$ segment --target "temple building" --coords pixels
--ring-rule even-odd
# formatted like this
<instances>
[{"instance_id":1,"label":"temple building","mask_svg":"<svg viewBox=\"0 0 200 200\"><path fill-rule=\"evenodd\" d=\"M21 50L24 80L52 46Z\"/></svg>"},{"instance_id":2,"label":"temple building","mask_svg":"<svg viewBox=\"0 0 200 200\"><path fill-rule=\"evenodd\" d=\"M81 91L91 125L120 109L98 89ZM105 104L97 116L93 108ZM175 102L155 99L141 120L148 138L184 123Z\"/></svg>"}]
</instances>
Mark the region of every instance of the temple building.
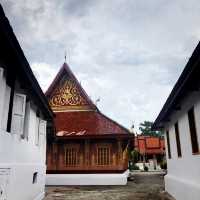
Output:
<instances>
[{"instance_id":1,"label":"temple building","mask_svg":"<svg viewBox=\"0 0 200 200\"><path fill-rule=\"evenodd\" d=\"M137 165L143 167L143 165L138 165L141 163L147 163L148 168L153 170L157 169L160 169L160 163L164 161L162 160L165 160L165 142L163 137L148 136L142 135L137 135L134 139L134 148L139 154L138 162Z\"/></svg>"},{"instance_id":2,"label":"temple building","mask_svg":"<svg viewBox=\"0 0 200 200\"><path fill-rule=\"evenodd\" d=\"M66 63L65 62L47 91L46 94L51 107L55 115L55 129L49 130L51 131L55 130L54 137L48 139L47 154L47 177L46 181L47 185L121 185L126 184L128 173L128 156L127 152L129 147L129 140L133 137L128 130L100 112L96 106L91 100L82 87Z\"/></svg>"}]
</instances>

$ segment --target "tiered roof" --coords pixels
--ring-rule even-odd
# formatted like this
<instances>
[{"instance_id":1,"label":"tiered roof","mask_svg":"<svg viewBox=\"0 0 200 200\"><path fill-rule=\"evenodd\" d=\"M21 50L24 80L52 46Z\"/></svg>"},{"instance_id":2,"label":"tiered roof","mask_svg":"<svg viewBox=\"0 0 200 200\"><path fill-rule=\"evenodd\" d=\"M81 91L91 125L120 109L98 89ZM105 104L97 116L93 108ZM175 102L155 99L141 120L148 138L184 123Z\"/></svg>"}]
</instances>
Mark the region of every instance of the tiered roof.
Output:
<instances>
[{"instance_id":1,"label":"tiered roof","mask_svg":"<svg viewBox=\"0 0 200 200\"><path fill-rule=\"evenodd\" d=\"M125 128L116 122L101 113L82 87L66 63L65 62L47 91L46 95L49 101L51 107L55 114L55 118L56 136L59 138L75 138L96 137L94 138L103 137L129 137L129 131Z\"/></svg>"}]
</instances>

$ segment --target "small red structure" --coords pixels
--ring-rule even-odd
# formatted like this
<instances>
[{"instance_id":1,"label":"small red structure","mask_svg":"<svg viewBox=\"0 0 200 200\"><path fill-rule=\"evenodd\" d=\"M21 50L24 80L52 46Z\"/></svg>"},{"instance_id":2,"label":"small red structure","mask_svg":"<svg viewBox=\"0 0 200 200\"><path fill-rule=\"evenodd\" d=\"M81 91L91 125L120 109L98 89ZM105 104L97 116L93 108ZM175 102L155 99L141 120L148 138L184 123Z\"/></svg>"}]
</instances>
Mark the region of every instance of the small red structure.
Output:
<instances>
[{"instance_id":1,"label":"small red structure","mask_svg":"<svg viewBox=\"0 0 200 200\"><path fill-rule=\"evenodd\" d=\"M139 160L142 161L148 162L149 159L154 159L155 157L158 162L162 161L165 155L165 143L164 138L160 137L146 136L141 135L137 135L134 139L134 144L135 150L137 150L138 151L140 155Z\"/></svg>"}]
</instances>

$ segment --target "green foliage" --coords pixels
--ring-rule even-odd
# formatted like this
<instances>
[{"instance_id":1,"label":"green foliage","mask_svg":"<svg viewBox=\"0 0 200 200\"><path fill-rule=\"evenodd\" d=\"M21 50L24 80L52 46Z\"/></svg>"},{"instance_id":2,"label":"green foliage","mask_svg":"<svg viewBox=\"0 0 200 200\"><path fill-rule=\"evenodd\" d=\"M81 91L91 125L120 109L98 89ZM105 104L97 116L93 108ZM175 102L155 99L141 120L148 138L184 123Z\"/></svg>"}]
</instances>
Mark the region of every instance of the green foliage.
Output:
<instances>
[{"instance_id":1,"label":"green foliage","mask_svg":"<svg viewBox=\"0 0 200 200\"><path fill-rule=\"evenodd\" d=\"M130 159L133 163L137 163L139 159L139 152L136 150L130 150L129 153L129 161Z\"/></svg>"},{"instance_id":2,"label":"green foliage","mask_svg":"<svg viewBox=\"0 0 200 200\"><path fill-rule=\"evenodd\" d=\"M166 160L163 160L160 164L161 169L162 169L166 170L167 168L167 164Z\"/></svg>"},{"instance_id":3,"label":"green foliage","mask_svg":"<svg viewBox=\"0 0 200 200\"><path fill-rule=\"evenodd\" d=\"M144 171L148 171L149 169L145 164L144 169Z\"/></svg>"},{"instance_id":4,"label":"green foliage","mask_svg":"<svg viewBox=\"0 0 200 200\"><path fill-rule=\"evenodd\" d=\"M142 135L149 136L154 136L158 137L163 136L163 133L160 131L153 131L151 128L153 124L153 122L147 121L142 122L144 123L140 123L139 130L141 131Z\"/></svg>"},{"instance_id":5,"label":"green foliage","mask_svg":"<svg viewBox=\"0 0 200 200\"><path fill-rule=\"evenodd\" d=\"M138 166L137 165L133 165L132 170L140 170Z\"/></svg>"}]
</instances>

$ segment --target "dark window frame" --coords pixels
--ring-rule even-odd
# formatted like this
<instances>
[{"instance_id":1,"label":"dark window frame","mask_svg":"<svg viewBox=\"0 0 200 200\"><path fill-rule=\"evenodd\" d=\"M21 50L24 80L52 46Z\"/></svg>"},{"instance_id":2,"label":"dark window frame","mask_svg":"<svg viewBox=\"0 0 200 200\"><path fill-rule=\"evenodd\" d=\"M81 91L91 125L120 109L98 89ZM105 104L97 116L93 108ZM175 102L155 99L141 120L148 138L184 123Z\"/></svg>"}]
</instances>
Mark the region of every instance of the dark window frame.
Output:
<instances>
[{"instance_id":1,"label":"dark window frame","mask_svg":"<svg viewBox=\"0 0 200 200\"><path fill-rule=\"evenodd\" d=\"M175 128L176 143L177 148L177 152L178 158L181 158L182 157L182 153L180 139L179 125L177 121L174 126Z\"/></svg>"},{"instance_id":2,"label":"dark window frame","mask_svg":"<svg viewBox=\"0 0 200 200\"><path fill-rule=\"evenodd\" d=\"M169 135L169 131L167 129L166 133L167 145L168 154L168 158L171 159L172 158L171 153L170 139Z\"/></svg>"},{"instance_id":3,"label":"dark window frame","mask_svg":"<svg viewBox=\"0 0 200 200\"><path fill-rule=\"evenodd\" d=\"M11 89L10 96L9 106L8 113L7 126L6 131L10 133L11 131L12 117L13 107L14 99L15 87L16 77L14 76L12 80L10 80L10 76L7 75L6 78L6 83L9 87L10 86Z\"/></svg>"},{"instance_id":4,"label":"dark window frame","mask_svg":"<svg viewBox=\"0 0 200 200\"><path fill-rule=\"evenodd\" d=\"M36 184L38 180L38 172L34 172L33 175L32 184Z\"/></svg>"},{"instance_id":5,"label":"dark window frame","mask_svg":"<svg viewBox=\"0 0 200 200\"><path fill-rule=\"evenodd\" d=\"M191 140L192 152L194 154L198 154L200 153L199 150L199 145L197 132L196 125L195 114L194 109L194 105L193 107L189 109L188 114L188 120L189 124L190 136Z\"/></svg>"}]
</instances>

